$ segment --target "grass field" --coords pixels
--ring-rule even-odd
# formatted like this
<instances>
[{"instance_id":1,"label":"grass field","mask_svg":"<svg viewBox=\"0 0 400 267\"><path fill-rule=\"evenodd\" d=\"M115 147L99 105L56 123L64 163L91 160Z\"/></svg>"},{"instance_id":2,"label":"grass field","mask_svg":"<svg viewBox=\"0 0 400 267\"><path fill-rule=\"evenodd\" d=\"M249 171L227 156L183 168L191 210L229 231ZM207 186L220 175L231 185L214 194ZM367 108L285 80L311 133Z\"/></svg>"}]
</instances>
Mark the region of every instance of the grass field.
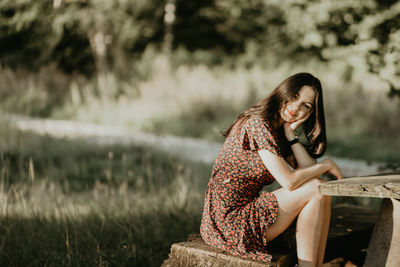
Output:
<instances>
[{"instance_id":1,"label":"grass field","mask_svg":"<svg viewBox=\"0 0 400 267\"><path fill-rule=\"evenodd\" d=\"M182 161L145 147L129 146L98 146L77 140L56 139L38 136L31 133L22 133L7 127L3 122L1 129L0 165L1 169L0 198L0 266L159 266L168 255L171 244L186 239L189 233L198 232L205 189L209 176L210 166Z\"/></svg>"},{"instance_id":2,"label":"grass field","mask_svg":"<svg viewBox=\"0 0 400 267\"><path fill-rule=\"evenodd\" d=\"M18 131L5 122L0 121L0 130L0 266L159 266L167 257L172 243L184 241L190 233L199 232L200 223L204 194L212 166L176 158L148 147L128 145L98 145L77 139L58 139L47 136L39 136L33 133ZM366 199L364 204L352 198L336 198L333 203L344 202L379 207L379 203Z\"/></svg>"}]
</instances>

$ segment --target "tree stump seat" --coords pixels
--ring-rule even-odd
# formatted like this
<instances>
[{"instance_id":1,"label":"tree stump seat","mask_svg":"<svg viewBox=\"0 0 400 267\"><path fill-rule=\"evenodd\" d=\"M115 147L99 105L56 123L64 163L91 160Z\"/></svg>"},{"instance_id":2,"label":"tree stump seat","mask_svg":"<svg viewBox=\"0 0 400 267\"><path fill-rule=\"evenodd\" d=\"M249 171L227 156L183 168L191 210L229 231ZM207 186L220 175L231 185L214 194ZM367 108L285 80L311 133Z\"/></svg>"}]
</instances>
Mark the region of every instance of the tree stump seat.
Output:
<instances>
[{"instance_id":1,"label":"tree stump seat","mask_svg":"<svg viewBox=\"0 0 400 267\"><path fill-rule=\"evenodd\" d=\"M226 266L233 267L237 267L241 266L246 267L258 267L273 266L262 262L254 261L231 255L224 251L213 247L206 244L199 235L195 236L192 234L193 239L186 242L178 243L172 245L170 254L168 259L163 263L162 267L192 267L190 266L206 267L210 266L217 267L222 267Z\"/></svg>"},{"instance_id":2,"label":"tree stump seat","mask_svg":"<svg viewBox=\"0 0 400 267\"><path fill-rule=\"evenodd\" d=\"M268 263L247 259L232 255L224 251L208 245L202 240L199 234L191 234L186 242L176 243L171 246L171 250L168 259L164 261L162 267L205 267L209 266L218 267L226 266L235 267L288 266L293 266L297 261L295 238L295 221L283 234L268 244L268 252L273 256L272 262ZM371 235L374 223L377 217L377 212L365 207L358 206L347 204L337 204L332 209L332 215L326 252L325 261L329 261L341 257L358 265L362 265L365 255L365 250L368 246L369 239Z\"/></svg>"}]
</instances>

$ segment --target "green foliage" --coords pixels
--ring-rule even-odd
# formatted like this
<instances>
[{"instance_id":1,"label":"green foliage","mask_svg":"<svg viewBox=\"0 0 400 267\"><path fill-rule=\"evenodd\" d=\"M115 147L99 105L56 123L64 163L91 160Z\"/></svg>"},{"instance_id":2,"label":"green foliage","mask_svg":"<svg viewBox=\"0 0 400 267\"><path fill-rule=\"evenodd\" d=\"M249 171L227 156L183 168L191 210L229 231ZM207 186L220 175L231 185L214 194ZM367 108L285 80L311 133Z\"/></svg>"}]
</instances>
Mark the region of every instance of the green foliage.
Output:
<instances>
[{"instance_id":1,"label":"green foliage","mask_svg":"<svg viewBox=\"0 0 400 267\"><path fill-rule=\"evenodd\" d=\"M96 70L101 71L108 67L123 69L126 65L126 55L136 52L142 52L149 42L159 43L162 38L162 18L163 12L162 1L158 0L148 1L108 1L102 0L80 1L39 1L34 3L24 0L13 1L5 0L0 3L0 57L2 65L14 67L22 66L33 70L50 62L56 62L60 69L68 73L77 72L87 75L92 75Z\"/></svg>"},{"instance_id":2,"label":"green foliage","mask_svg":"<svg viewBox=\"0 0 400 267\"><path fill-rule=\"evenodd\" d=\"M400 4L396 1L352 1L342 2L326 0L315 2L304 1L300 4L292 5L286 14L288 21L287 26L293 36L297 37L301 46L311 51L322 59L327 61L340 59L346 62L355 69L363 69L387 82L390 96L400 95L400 82L399 78L400 68L400 48L399 44L400 36Z\"/></svg>"},{"instance_id":3,"label":"green foliage","mask_svg":"<svg viewBox=\"0 0 400 267\"><path fill-rule=\"evenodd\" d=\"M283 11L276 5L267 3L263 0L247 1L235 1L217 0L215 1L203 1L199 2L177 1L177 19L175 27L175 36L176 40L175 44L177 47L182 46L192 51L200 49L211 49L221 53L238 54L243 53L247 42L252 41L256 41L260 44L267 45L273 43L268 40L277 40L286 38L284 32L278 30L284 26L285 22L282 18ZM191 27L199 30L195 32L190 31Z\"/></svg>"},{"instance_id":4,"label":"green foliage","mask_svg":"<svg viewBox=\"0 0 400 267\"><path fill-rule=\"evenodd\" d=\"M245 64L250 66L257 62L268 61L278 63L288 60L292 62L317 58L323 61L341 59L354 69L364 69L386 81L391 95L398 95L400 86L399 75L400 4L396 1L376 1L372 0L342 1L325 0L321 1L269 1L259 0L245 1L210 0L206 1L176 1L176 18L173 29L175 49L183 48L195 53L206 50L212 54L212 59L206 61L210 64L225 64L227 57L232 65ZM15 68L21 66L34 70L41 66L54 62L66 73L80 73L91 77L95 72L111 71L124 75L131 75L127 70L132 62L150 45L159 49L162 45L164 24L163 20L165 0L140 0L134 1L116 0L65 1L61 0L32 2L24 0L5 0L0 3L0 59L3 66ZM251 49L251 57L244 62L238 61L237 55L248 54ZM191 57L203 62L202 57Z\"/></svg>"},{"instance_id":5,"label":"green foliage","mask_svg":"<svg viewBox=\"0 0 400 267\"><path fill-rule=\"evenodd\" d=\"M51 10L51 5L50 1L38 1L34 2L23 0L18 1L8 0L0 2L0 54L1 64L9 66L16 67L23 64L33 69L49 62L50 49L55 46L57 42L57 36L52 35L51 25L52 23L51 19L48 15Z\"/></svg>"}]
</instances>

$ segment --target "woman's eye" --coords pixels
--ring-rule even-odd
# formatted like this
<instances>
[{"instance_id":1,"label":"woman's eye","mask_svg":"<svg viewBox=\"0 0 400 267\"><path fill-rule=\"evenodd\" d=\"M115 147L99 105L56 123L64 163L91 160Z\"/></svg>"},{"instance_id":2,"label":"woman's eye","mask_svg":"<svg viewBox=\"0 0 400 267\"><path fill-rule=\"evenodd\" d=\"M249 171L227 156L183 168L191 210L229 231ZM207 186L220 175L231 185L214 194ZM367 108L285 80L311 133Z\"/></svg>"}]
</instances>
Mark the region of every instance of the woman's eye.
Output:
<instances>
[{"instance_id":1,"label":"woman's eye","mask_svg":"<svg viewBox=\"0 0 400 267\"><path fill-rule=\"evenodd\" d=\"M307 109L311 110L310 109L313 107L310 105L305 105Z\"/></svg>"}]
</instances>

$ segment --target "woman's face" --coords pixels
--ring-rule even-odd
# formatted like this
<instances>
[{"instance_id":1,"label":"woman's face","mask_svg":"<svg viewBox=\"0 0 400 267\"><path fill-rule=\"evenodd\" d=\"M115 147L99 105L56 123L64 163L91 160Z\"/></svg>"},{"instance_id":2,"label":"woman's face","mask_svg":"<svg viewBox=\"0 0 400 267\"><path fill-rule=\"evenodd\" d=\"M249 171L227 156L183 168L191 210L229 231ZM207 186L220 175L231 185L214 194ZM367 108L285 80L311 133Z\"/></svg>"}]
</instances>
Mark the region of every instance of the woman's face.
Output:
<instances>
[{"instance_id":1,"label":"woman's face","mask_svg":"<svg viewBox=\"0 0 400 267\"><path fill-rule=\"evenodd\" d=\"M281 118L287 122L293 122L301 119L305 117L313 111L315 103L315 99L316 95L315 90L311 87L306 85L302 87L297 96L284 104L280 111Z\"/></svg>"}]
</instances>

